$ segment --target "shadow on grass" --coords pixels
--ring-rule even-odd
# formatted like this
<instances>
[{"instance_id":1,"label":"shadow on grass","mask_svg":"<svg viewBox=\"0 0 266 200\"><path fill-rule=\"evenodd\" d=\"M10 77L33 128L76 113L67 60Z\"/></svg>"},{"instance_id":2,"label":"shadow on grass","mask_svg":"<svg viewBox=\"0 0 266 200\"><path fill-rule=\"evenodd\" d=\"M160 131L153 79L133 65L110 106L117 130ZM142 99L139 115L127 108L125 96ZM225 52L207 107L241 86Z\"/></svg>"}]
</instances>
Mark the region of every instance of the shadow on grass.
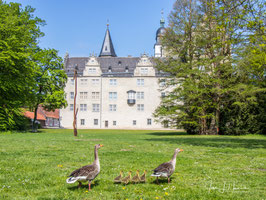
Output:
<instances>
[{"instance_id":1,"label":"shadow on grass","mask_svg":"<svg viewBox=\"0 0 266 200\"><path fill-rule=\"evenodd\" d=\"M168 136L183 135L189 135L185 132L154 132L150 133L146 133L149 135L162 136Z\"/></svg>"},{"instance_id":2,"label":"shadow on grass","mask_svg":"<svg viewBox=\"0 0 266 200\"><path fill-rule=\"evenodd\" d=\"M88 189L88 182L85 183L87 184L83 183L82 184L82 185L79 189L78 184L78 183L77 181L77 185L73 185L72 187L68 187L69 190L76 190L85 188ZM95 180L97 181L92 182L91 187L92 190L93 188L98 186L99 184L99 180Z\"/></svg>"},{"instance_id":3,"label":"shadow on grass","mask_svg":"<svg viewBox=\"0 0 266 200\"><path fill-rule=\"evenodd\" d=\"M266 148L266 140L262 139L241 138L237 138L224 136L216 137L208 138L210 137L202 136L194 137L192 136L191 138L177 137L160 137L156 138L146 139L147 141L156 142L167 142L173 144L179 144L177 145L183 144L195 146L215 147L222 148L244 148L251 149L262 148ZM165 134L166 135L161 135L153 133L152 135L163 136L168 136Z\"/></svg>"},{"instance_id":4,"label":"shadow on grass","mask_svg":"<svg viewBox=\"0 0 266 200\"><path fill-rule=\"evenodd\" d=\"M153 184L159 185L158 184L160 185L161 184L168 184L168 180L167 178L158 178L158 183L157 183L157 179L155 176L150 183ZM172 181L173 183L173 180L176 178L172 177L170 179L170 183L169 183L170 185Z\"/></svg>"}]
</instances>

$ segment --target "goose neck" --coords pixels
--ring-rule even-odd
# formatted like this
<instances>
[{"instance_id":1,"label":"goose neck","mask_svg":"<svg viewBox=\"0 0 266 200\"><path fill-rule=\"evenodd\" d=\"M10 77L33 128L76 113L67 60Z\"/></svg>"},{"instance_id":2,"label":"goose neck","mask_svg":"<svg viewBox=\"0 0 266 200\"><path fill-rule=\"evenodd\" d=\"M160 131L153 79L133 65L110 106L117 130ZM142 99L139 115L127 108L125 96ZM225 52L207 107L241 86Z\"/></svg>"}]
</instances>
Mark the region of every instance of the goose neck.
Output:
<instances>
[{"instance_id":1,"label":"goose neck","mask_svg":"<svg viewBox=\"0 0 266 200\"><path fill-rule=\"evenodd\" d=\"M98 154L98 150L95 146L94 155L95 158L94 163L97 163L95 164L99 165L99 159Z\"/></svg>"},{"instance_id":2,"label":"goose neck","mask_svg":"<svg viewBox=\"0 0 266 200\"><path fill-rule=\"evenodd\" d=\"M174 165L176 164L176 157L178 153L176 150L170 162Z\"/></svg>"}]
</instances>

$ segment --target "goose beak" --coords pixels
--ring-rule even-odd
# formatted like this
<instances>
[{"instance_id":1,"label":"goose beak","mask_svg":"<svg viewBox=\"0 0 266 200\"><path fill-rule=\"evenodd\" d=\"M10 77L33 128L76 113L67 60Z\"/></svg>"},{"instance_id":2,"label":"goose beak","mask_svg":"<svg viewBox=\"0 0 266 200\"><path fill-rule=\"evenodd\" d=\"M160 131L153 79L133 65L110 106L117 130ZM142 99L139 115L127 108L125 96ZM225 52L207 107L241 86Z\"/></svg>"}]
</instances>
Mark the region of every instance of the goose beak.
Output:
<instances>
[{"instance_id":1,"label":"goose beak","mask_svg":"<svg viewBox=\"0 0 266 200\"><path fill-rule=\"evenodd\" d=\"M181 149L179 151L181 152L185 150Z\"/></svg>"},{"instance_id":2,"label":"goose beak","mask_svg":"<svg viewBox=\"0 0 266 200\"><path fill-rule=\"evenodd\" d=\"M100 147L103 147L105 145L100 144Z\"/></svg>"}]
</instances>

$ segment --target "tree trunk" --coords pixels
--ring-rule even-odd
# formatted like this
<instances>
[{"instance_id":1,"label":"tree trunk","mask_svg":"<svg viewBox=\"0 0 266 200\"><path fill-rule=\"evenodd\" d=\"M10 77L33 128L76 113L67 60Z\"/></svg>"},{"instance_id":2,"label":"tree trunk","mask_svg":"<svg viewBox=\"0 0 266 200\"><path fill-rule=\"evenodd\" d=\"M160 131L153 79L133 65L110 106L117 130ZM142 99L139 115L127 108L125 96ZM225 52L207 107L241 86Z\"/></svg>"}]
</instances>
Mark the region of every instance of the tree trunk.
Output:
<instances>
[{"instance_id":1,"label":"tree trunk","mask_svg":"<svg viewBox=\"0 0 266 200\"><path fill-rule=\"evenodd\" d=\"M77 89L77 71L75 68L74 75L75 87L74 102L74 111L73 116L74 114L73 127L74 131L74 135L76 138L78 134L77 129L77 115L78 109L76 109L76 105Z\"/></svg>"},{"instance_id":2,"label":"tree trunk","mask_svg":"<svg viewBox=\"0 0 266 200\"><path fill-rule=\"evenodd\" d=\"M32 131L33 132L37 132L38 126L36 122L37 120L36 121L37 117L38 108L39 104L37 104L34 109L34 118L32 124L33 122Z\"/></svg>"}]
</instances>

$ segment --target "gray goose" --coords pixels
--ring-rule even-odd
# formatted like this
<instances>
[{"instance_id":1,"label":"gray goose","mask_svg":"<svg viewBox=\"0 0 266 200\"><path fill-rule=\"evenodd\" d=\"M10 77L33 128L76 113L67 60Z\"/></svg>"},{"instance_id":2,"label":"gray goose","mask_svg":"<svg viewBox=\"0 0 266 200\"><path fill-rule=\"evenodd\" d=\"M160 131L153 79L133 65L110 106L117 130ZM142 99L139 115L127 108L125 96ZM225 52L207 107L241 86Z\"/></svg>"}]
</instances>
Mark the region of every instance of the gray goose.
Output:
<instances>
[{"instance_id":1,"label":"gray goose","mask_svg":"<svg viewBox=\"0 0 266 200\"><path fill-rule=\"evenodd\" d=\"M79 187L81 187L81 182L85 182L88 181L88 185L89 191L91 188L91 181L95 179L100 172L100 164L98 154L98 149L104 146L100 144L96 144L98 145L95 145L94 153L95 159L93 163L94 164L84 166L74 171L70 174L68 179L65 181L70 184L73 183L75 183L77 180L79 183Z\"/></svg>"},{"instance_id":2,"label":"gray goose","mask_svg":"<svg viewBox=\"0 0 266 200\"><path fill-rule=\"evenodd\" d=\"M157 177L157 185L158 183L158 177L163 177L168 178L168 183L170 183L170 176L174 173L175 169L176 161L176 157L178 153L183 151L183 149L181 149L177 148L177 150L176 148L174 154L172 158L169 162L163 163L157 167L157 168L153 170L155 172L150 176L154 176Z\"/></svg>"}]
</instances>

